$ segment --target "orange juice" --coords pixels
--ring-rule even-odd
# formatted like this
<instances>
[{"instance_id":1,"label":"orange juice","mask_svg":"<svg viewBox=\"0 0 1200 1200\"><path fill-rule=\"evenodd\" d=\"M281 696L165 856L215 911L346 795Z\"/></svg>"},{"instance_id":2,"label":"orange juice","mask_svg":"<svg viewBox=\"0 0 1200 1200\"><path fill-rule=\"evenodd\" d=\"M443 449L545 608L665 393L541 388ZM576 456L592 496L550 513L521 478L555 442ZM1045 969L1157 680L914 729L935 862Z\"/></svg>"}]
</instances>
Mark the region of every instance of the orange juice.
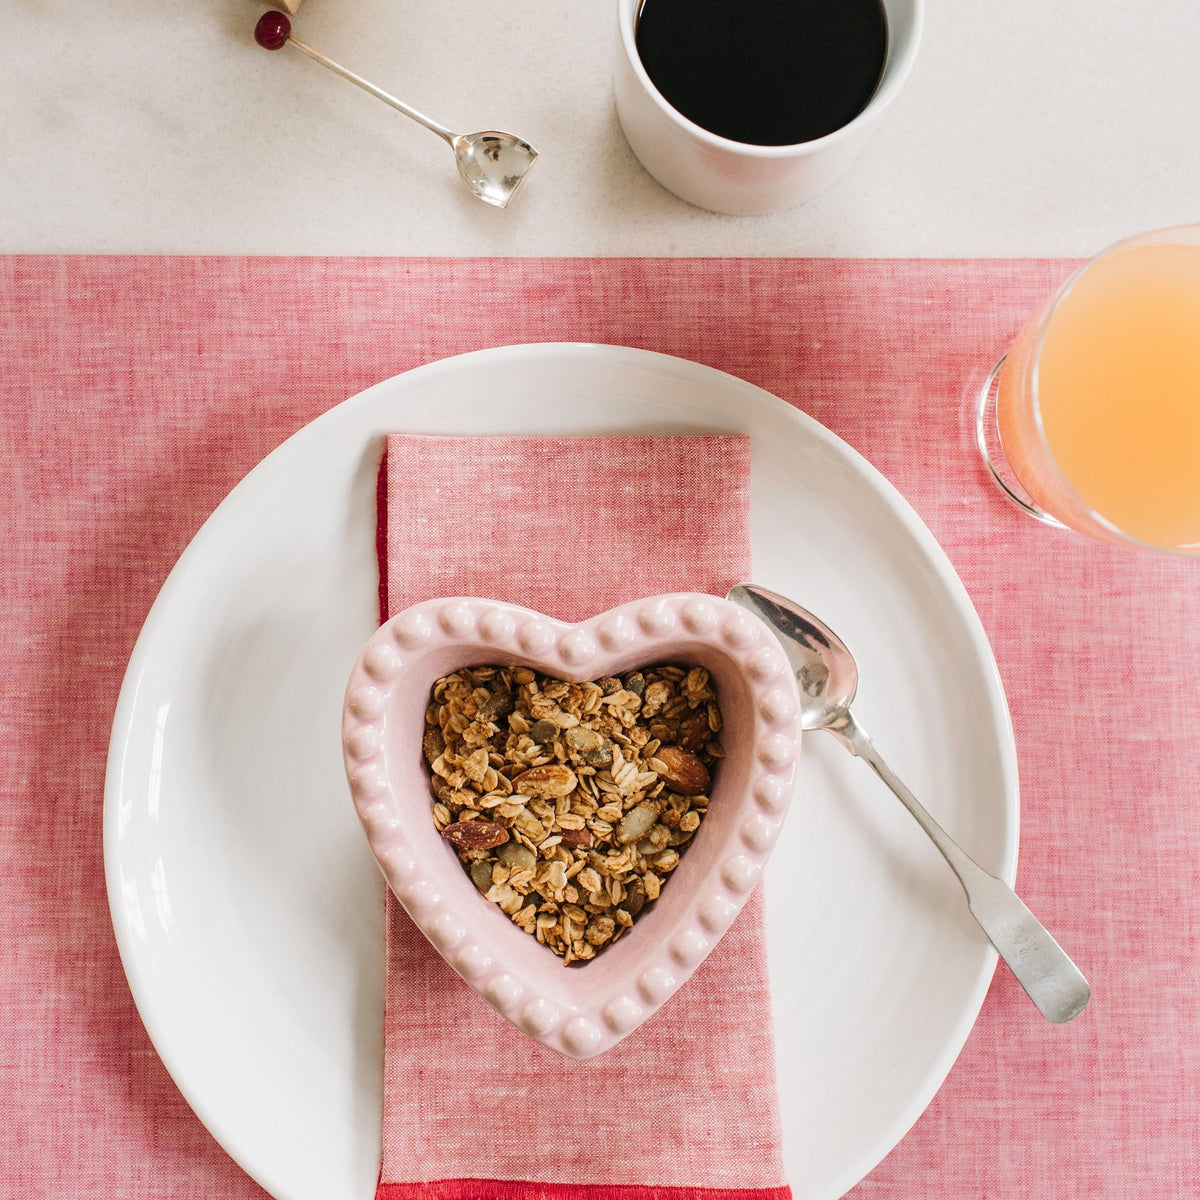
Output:
<instances>
[{"instance_id":1,"label":"orange juice","mask_svg":"<svg viewBox=\"0 0 1200 1200\"><path fill-rule=\"evenodd\" d=\"M997 414L1005 457L1035 503L1070 526L1104 537L1128 537L1156 548L1183 553L1200 554L1200 229L1181 229L1130 240L1091 261L1018 336L1000 373Z\"/></svg>"}]
</instances>

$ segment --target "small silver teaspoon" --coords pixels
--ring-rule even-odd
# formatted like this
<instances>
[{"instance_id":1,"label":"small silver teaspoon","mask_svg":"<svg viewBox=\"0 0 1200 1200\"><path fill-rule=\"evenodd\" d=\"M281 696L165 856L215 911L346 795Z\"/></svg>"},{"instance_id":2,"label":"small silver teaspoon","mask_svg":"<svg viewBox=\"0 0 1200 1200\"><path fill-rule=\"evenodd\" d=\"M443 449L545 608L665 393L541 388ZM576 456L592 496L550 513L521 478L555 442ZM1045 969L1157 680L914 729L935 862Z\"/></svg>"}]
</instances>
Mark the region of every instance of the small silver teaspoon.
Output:
<instances>
[{"instance_id":1,"label":"small silver teaspoon","mask_svg":"<svg viewBox=\"0 0 1200 1200\"><path fill-rule=\"evenodd\" d=\"M277 50L289 44L438 135L454 150L459 174L473 194L484 202L499 208L505 208L537 158L537 151L522 139L511 134L496 131L456 134L388 93L336 63L291 35L291 22L286 14L273 10L263 14L256 25L255 38L259 45L269 50Z\"/></svg>"},{"instance_id":2,"label":"small silver teaspoon","mask_svg":"<svg viewBox=\"0 0 1200 1200\"><path fill-rule=\"evenodd\" d=\"M1040 922L1004 882L986 872L957 845L885 763L869 737L855 721L850 708L857 689L858 669L849 650L826 625L794 602L752 584L737 584L727 598L756 614L770 626L780 640L797 679L803 729L833 731L851 752L864 760L906 806L952 868L966 892L969 909L1041 1013L1057 1025L1068 1021L1082 1012L1092 994L1087 980Z\"/></svg>"}]
</instances>

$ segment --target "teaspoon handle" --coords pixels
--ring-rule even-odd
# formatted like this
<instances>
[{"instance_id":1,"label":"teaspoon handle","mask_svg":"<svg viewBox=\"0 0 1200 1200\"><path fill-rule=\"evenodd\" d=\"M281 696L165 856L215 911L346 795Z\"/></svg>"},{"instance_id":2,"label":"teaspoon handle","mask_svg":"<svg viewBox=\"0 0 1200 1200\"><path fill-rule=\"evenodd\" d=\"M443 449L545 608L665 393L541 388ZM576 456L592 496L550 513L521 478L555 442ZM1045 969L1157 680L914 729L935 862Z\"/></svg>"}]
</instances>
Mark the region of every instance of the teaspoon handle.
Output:
<instances>
[{"instance_id":1,"label":"teaspoon handle","mask_svg":"<svg viewBox=\"0 0 1200 1200\"><path fill-rule=\"evenodd\" d=\"M453 145L454 133L411 106L339 64L295 37L288 36L288 43L353 84L435 133L448 143Z\"/></svg>"},{"instance_id":2,"label":"teaspoon handle","mask_svg":"<svg viewBox=\"0 0 1200 1200\"><path fill-rule=\"evenodd\" d=\"M1040 1012L1056 1025L1070 1020L1083 1011L1092 993L1086 979L1058 943L1006 883L986 872L952 839L885 762L866 733L852 722L839 731L855 754L864 760L897 796L922 827L954 871L965 890L970 911Z\"/></svg>"}]
</instances>

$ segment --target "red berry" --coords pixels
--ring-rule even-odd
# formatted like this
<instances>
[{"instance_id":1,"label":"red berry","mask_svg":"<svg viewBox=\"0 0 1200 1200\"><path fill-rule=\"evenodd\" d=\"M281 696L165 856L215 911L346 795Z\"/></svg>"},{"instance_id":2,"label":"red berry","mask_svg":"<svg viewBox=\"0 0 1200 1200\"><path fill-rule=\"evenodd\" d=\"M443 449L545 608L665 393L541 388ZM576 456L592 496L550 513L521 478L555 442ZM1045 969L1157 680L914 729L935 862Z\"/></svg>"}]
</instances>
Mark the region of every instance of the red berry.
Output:
<instances>
[{"instance_id":1,"label":"red berry","mask_svg":"<svg viewBox=\"0 0 1200 1200\"><path fill-rule=\"evenodd\" d=\"M259 45L268 50L279 50L286 44L291 28L290 20L286 14L272 10L263 14L258 21L255 30L255 39Z\"/></svg>"}]
</instances>

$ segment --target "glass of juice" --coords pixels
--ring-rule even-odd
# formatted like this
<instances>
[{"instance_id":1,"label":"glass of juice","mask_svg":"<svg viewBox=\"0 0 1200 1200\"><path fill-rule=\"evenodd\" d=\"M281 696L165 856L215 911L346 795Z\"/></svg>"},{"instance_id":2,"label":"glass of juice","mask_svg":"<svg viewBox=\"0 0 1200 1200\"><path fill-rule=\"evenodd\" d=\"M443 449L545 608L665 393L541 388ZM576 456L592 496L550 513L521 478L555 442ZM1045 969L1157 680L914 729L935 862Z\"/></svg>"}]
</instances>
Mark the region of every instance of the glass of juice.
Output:
<instances>
[{"instance_id":1,"label":"glass of juice","mask_svg":"<svg viewBox=\"0 0 1200 1200\"><path fill-rule=\"evenodd\" d=\"M1179 555L1200 555L1200 224L1156 231L1117 243L1084 265L1030 318L980 392L976 438L993 477L1015 502L1036 518L1102 539Z\"/></svg>"}]
</instances>

